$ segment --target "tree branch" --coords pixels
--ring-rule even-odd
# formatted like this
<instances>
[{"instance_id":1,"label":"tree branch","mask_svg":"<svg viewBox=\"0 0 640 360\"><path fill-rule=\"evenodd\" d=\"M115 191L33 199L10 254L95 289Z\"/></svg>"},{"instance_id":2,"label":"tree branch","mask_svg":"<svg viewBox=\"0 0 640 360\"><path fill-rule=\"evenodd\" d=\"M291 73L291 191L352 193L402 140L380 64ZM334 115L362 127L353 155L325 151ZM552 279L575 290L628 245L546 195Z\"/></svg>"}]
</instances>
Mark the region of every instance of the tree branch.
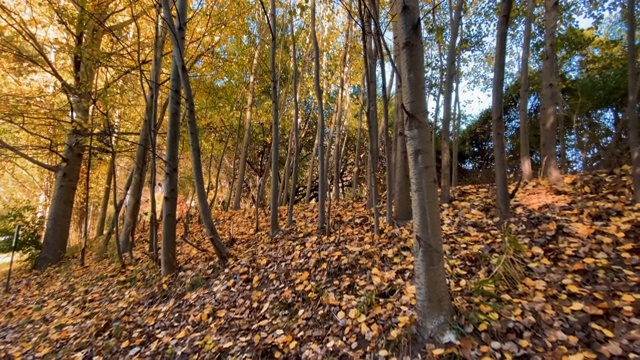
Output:
<instances>
[{"instance_id":1,"label":"tree branch","mask_svg":"<svg viewBox=\"0 0 640 360\"><path fill-rule=\"evenodd\" d=\"M30 156L16 148L8 144L0 138L0 147L8 150L28 161L35 165L36 165L50 171L55 172L57 171L59 167L48 164L40 161Z\"/></svg>"}]
</instances>

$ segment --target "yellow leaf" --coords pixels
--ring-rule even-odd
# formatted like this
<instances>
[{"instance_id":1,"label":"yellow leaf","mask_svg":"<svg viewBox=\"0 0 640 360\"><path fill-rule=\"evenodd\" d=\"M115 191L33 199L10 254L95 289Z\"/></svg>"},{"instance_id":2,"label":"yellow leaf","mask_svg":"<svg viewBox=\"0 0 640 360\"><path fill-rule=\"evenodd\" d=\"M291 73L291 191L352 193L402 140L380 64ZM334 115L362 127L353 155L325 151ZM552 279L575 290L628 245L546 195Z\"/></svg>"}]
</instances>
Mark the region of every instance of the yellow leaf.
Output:
<instances>
[{"instance_id":1,"label":"yellow leaf","mask_svg":"<svg viewBox=\"0 0 640 360\"><path fill-rule=\"evenodd\" d=\"M596 259L592 258L588 257L590 258L584 258L583 261L584 262L588 264L591 264L595 262L595 260Z\"/></svg>"},{"instance_id":2,"label":"yellow leaf","mask_svg":"<svg viewBox=\"0 0 640 360\"><path fill-rule=\"evenodd\" d=\"M259 343L261 338L259 334L255 334L257 335L254 335L253 340L255 344L258 344Z\"/></svg>"},{"instance_id":3,"label":"yellow leaf","mask_svg":"<svg viewBox=\"0 0 640 360\"><path fill-rule=\"evenodd\" d=\"M181 339L185 337L186 337L187 334L186 329L183 329L177 336L176 334L176 339Z\"/></svg>"},{"instance_id":4,"label":"yellow leaf","mask_svg":"<svg viewBox=\"0 0 640 360\"><path fill-rule=\"evenodd\" d=\"M485 322L481 323L478 327L478 329L479 331L483 331L487 330L488 326L489 325Z\"/></svg>"},{"instance_id":5,"label":"yellow leaf","mask_svg":"<svg viewBox=\"0 0 640 360\"><path fill-rule=\"evenodd\" d=\"M432 355L437 356L444 354L445 350L444 348L438 348L433 350L432 351Z\"/></svg>"},{"instance_id":6,"label":"yellow leaf","mask_svg":"<svg viewBox=\"0 0 640 360\"><path fill-rule=\"evenodd\" d=\"M534 255L542 255L544 254L544 250L537 246L535 246L531 248L531 250Z\"/></svg>"},{"instance_id":7,"label":"yellow leaf","mask_svg":"<svg viewBox=\"0 0 640 360\"><path fill-rule=\"evenodd\" d=\"M253 284L254 286L258 285L259 281L260 281L260 277L259 275L255 275L253 279Z\"/></svg>"},{"instance_id":8,"label":"yellow leaf","mask_svg":"<svg viewBox=\"0 0 640 360\"><path fill-rule=\"evenodd\" d=\"M529 341L525 339L521 339L520 341L519 339L519 343L521 347L525 348L529 346L530 346L530 342Z\"/></svg>"},{"instance_id":9,"label":"yellow leaf","mask_svg":"<svg viewBox=\"0 0 640 360\"><path fill-rule=\"evenodd\" d=\"M492 309L493 308L489 306L484 304L482 304L480 305L480 309L483 313L487 313L491 311Z\"/></svg>"},{"instance_id":10,"label":"yellow leaf","mask_svg":"<svg viewBox=\"0 0 640 360\"><path fill-rule=\"evenodd\" d=\"M125 340L121 345L120 348L123 349L129 346L130 343L129 340Z\"/></svg>"},{"instance_id":11,"label":"yellow leaf","mask_svg":"<svg viewBox=\"0 0 640 360\"><path fill-rule=\"evenodd\" d=\"M388 356L389 354L390 353L386 350L383 349L379 351L378 354L380 356Z\"/></svg>"},{"instance_id":12,"label":"yellow leaf","mask_svg":"<svg viewBox=\"0 0 640 360\"><path fill-rule=\"evenodd\" d=\"M354 309L350 309L348 314L351 319L355 319L357 316L357 311Z\"/></svg>"},{"instance_id":13,"label":"yellow leaf","mask_svg":"<svg viewBox=\"0 0 640 360\"><path fill-rule=\"evenodd\" d=\"M341 320L345 318L345 313L343 311L339 311L337 315L337 317L340 321Z\"/></svg>"},{"instance_id":14,"label":"yellow leaf","mask_svg":"<svg viewBox=\"0 0 640 360\"><path fill-rule=\"evenodd\" d=\"M573 302L570 308L571 310L578 311L583 309L584 305L583 303L579 302Z\"/></svg>"},{"instance_id":15,"label":"yellow leaf","mask_svg":"<svg viewBox=\"0 0 640 360\"><path fill-rule=\"evenodd\" d=\"M307 280L310 274L308 271L306 271L300 276L299 281L303 281Z\"/></svg>"},{"instance_id":16,"label":"yellow leaf","mask_svg":"<svg viewBox=\"0 0 640 360\"><path fill-rule=\"evenodd\" d=\"M274 354L274 358L279 359L282 355L283 354L279 351L276 351Z\"/></svg>"},{"instance_id":17,"label":"yellow leaf","mask_svg":"<svg viewBox=\"0 0 640 360\"><path fill-rule=\"evenodd\" d=\"M580 289L575 285L571 284L566 287L567 290L572 293L579 293L580 291Z\"/></svg>"},{"instance_id":18,"label":"yellow leaf","mask_svg":"<svg viewBox=\"0 0 640 360\"><path fill-rule=\"evenodd\" d=\"M232 347L234 343L233 341L230 341L226 343L221 346L226 349Z\"/></svg>"},{"instance_id":19,"label":"yellow leaf","mask_svg":"<svg viewBox=\"0 0 640 360\"><path fill-rule=\"evenodd\" d=\"M621 300L625 302L631 303L635 301L635 297L629 294L624 294L623 296L622 294Z\"/></svg>"},{"instance_id":20,"label":"yellow leaf","mask_svg":"<svg viewBox=\"0 0 640 360\"><path fill-rule=\"evenodd\" d=\"M500 317L498 313L496 312L492 312L488 314L489 319L494 320L492 321L497 321L499 318Z\"/></svg>"},{"instance_id":21,"label":"yellow leaf","mask_svg":"<svg viewBox=\"0 0 640 360\"><path fill-rule=\"evenodd\" d=\"M571 360L582 360L584 359L584 355L582 353L578 353L578 354L569 355L568 359Z\"/></svg>"}]
</instances>

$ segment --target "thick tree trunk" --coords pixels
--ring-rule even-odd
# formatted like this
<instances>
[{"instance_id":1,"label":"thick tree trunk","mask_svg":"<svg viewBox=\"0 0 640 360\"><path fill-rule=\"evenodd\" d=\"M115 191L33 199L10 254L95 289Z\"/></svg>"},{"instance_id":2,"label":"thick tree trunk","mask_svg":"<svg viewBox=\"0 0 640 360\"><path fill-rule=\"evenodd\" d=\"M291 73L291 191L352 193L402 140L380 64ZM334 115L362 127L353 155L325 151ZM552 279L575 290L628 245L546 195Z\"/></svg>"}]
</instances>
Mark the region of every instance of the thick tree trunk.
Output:
<instances>
[{"instance_id":1,"label":"thick tree trunk","mask_svg":"<svg viewBox=\"0 0 640 360\"><path fill-rule=\"evenodd\" d=\"M111 190L111 185L113 173L111 166L108 166L105 185L104 185L102 198L100 207L100 211L98 216L98 220L95 237L99 237L103 235L106 221Z\"/></svg>"},{"instance_id":2,"label":"thick tree trunk","mask_svg":"<svg viewBox=\"0 0 640 360\"><path fill-rule=\"evenodd\" d=\"M451 23L450 34L447 56L446 74L444 84L442 131L441 132L441 187L440 198L442 203L450 203L451 174L450 128L452 109L452 101L454 80L457 69L456 60L456 47L459 29L462 16L462 9L464 4L464 0L457 0L454 17Z\"/></svg>"},{"instance_id":3,"label":"thick tree trunk","mask_svg":"<svg viewBox=\"0 0 640 360\"><path fill-rule=\"evenodd\" d=\"M519 133L520 139L520 163L522 174L522 180L528 181L532 179L533 175L531 163L529 135L528 107L529 87L529 62L531 35L534 12L536 4L534 0L527 0L527 5L525 19L525 25L523 37L523 43L520 70L520 86L519 111L520 129Z\"/></svg>"},{"instance_id":4,"label":"thick tree trunk","mask_svg":"<svg viewBox=\"0 0 640 360\"><path fill-rule=\"evenodd\" d=\"M240 209L240 205L245 176L247 159L251 134L252 113L255 89L255 76L257 69L259 57L259 54L261 43L258 43L255 51L250 75L245 118L243 143L240 158L238 174L236 181L235 192L232 208L234 210Z\"/></svg>"},{"instance_id":5,"label":"thick tree trunk","mask_svg":"<svg viewBox=\"0 0 640 360\"><path fill-rule=\"evenodd\" d=\"M634 201L640 204L640 140L639 136L637 107L638 101L638 70L636 62L635 37L635 32L637 29L635 23L635 0L627 0L627 38L628 86L627 116L629 127L629 141L631 153L632 171L632 175L634 190Z\"/></svg>"},{"instance_id":6,"label":"thick tree trunk","mask_svg":"<svg viewBox=\"0 0 640 360\"><path fill-rule=\"evenodd\" d=\"M317 138L318 160L319 177L318 182L318 209L319 213L318 220L318 231L324 231L326 222L325 217L326 176L326 169L324 165L324 114L322 89L320 86L320 51L317 38L316 29L316 4L315 0L311 0L311 34L314 51L314 77L315 91L318 104L318 119Z\"/></svg>"},{"instance_id":7,"label":"thick tree trunk","mask_svg":"<svg viewBox=\"0 0 640 360\"><path fill-rule=\"evenodd\" d=\"M558 166L556 147L557 131L557 105L555 101L556 97L557 80L556 75L557 58L556 49L556 32L558 17L558 0L545 0L545 29L544 42L545 46L544 50L542 68L541 111L541 119L540 123L542 170L543 177L547 178L552 184L559 186L564 184Z\"/></svg>"},{"instance_id":8,"label":"thick tree trunk","mask_svg":"<svg viewBox=\"0 0 640 360\"><path fill-rule=\"evenodd\" d=\"M492 139L494 151L496 194L496 200L501 222L507 221L509 217L509 196L507 178L507 166L505 150L505 128L503 118L503 98L504 78L507 38L509 22L509 18L512 6L514 0L502 0L497 28L493 84L492 105Z\"/></svg>"},{"instance_id":9,"label":"thick tree trunk","mask_svg":"<svg viewBox=\"0 0 640 360\"><path fill-rule=\"evenodd\" d=\"M173 58L177 63L186 104L187 122L188 126L192 159L192 164L194 179L194 185L197 198L199 213L210 242L221 261L225 262L231 255L227 247L223 244L214 224L207 200L204 178L202 169L201 156L194 100L187 67L186 67L183 56L184 51L179 51L178 56ZM174 49L181 50L184 48L184 36L181 35L186 33L186 0L178 0L178 15L179 13L178 32L174 31L176 27L171 23L168 24ZM171 16L171 11L169 7L169 0L163 0L163 5L165 16L168 20ZM180 11L184 7L184 12ZM182 19L184 14L184 23Z\"/></svg>"},{"instance_id":10,"label":"thick tree trunk","mask_svg":"<svg viewBox=\"0 0 640 360\"><path fill-rule=\"evenodd\" d=\"M47 218L42 250L35 264L35 269L42 270L48 266L58 263L64 257L67 248L75 196L81 171L83 154L85 149L84 133L75 125L67 136L63 157L66 161L60 165L56 173L56 178L53 195ZM74 102L75 121L84 124L88 118L89 103L87 99L79 99Z\"/></svg>"},{"instance_id":11,"label":"thick tree trunk","mask_svg":"<svg viewBox=\"0 0 640 360\"><path fill-rule=\"evenodd\" d=\"M416 297L417 303L417 332L422 342L431 340L442 341L443 332L448 329L453 310L446 280L437 189L435 157L429 142L427 117L424 69L424 52L422 43L419 5L417 0L404 0L398 8L402 60L400 65L403 100L403 108L407 111L404 125L406 133L411 187L413 218L415 237L414 245Z\"/></svg>"}]
</instances>

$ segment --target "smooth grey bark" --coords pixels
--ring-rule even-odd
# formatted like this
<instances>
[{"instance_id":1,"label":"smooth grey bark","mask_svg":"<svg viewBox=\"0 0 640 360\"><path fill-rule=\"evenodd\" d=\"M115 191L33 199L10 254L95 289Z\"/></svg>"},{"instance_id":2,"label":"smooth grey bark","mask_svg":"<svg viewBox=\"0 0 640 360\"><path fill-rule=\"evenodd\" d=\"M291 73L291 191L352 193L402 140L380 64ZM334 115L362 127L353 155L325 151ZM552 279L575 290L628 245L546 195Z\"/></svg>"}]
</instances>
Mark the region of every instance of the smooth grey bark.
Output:
<instances>
[{"instance_id":1,"label":"smooth grey bark","mask_svg":"<svg viewBox=\"0 0 640 360\"><path fill-rule=\"evenodd\" d=\"M395 172L394 210L395 210L394 216L396 220L403 223L411 220L412 215L411 210L410 187L408 160L404 127L405 117L402 108L402 104L403 98L401 81L397 81L396 86L395 123L397 128L396 135L395 160L394 164ZM394 45L394 55L396 67L401 74L401 49L399 40L400 36L397 20L392 25Z\"/></svg>"},{"instance_id":2,"label":"smooth grey bark","mask_svg":"<svg viewBox=\"0 0 640 360\"><path fill-rule=\"evenodd\" d=\"M177 5L178 9L178 31L175 25L170 21L167 22L174 49L178 50L178 57L174 56L174 60L177 64L186 103L187 125L188 125L194 182L195 189L200 217L214 250L222 262L225 262L231 255L228 249L222 242L220 236L216 230L208 204L206 194L205 183L202 169L201 154L195 110L194 99L187 68L184 61L184 38L183 34L186 33L186 16L187 0L179 0ZM169 0L163 0L163 10L165 15L165 19L171 19L171 10L169 7Z\"/></svg>"},{"instance_id":3,"label":"smooth grey bark","mask_svg":"<svg viewBox=\"0 0 640 360\"><path fill-rule=\"evenodd\" d=\"M240 209L240 204L242 196L242 191L244 184L245 173L250 140L251 136L251 129L253 105L255 89L255 76L257 69L261 44L261 42L259 42L256 47L252 64L249 81L249 87L247 95L247 101L245 117L243 142L241 156L240 154L237 182L235 187L235 191L232 208L234 210Z\"/></svg>"},{"instance_id":4,"label":"smooth grey bark","mask_svg":"<svg viewBox=\"0 0 640 360\"><path fill-rule=\"evenodd\" d=\"M218 194L220 177L222 166L223 161L225 157L229 142L232 136L230 129L230 134L226 137L222 152L219 159L216 172L214 193L212 198L208 206L211 210L214 207Z\"/></svg>"},{"instance_id":5,"label":"smooth grey bark","mask_svg":"<svg viewBox=\"0 0 640 360\"><path fill-rule=\"evenodd\" d=\"M458 184L458 174L459 160L458 156L459 148L459 136L461 125L462 114L461 109L459 88L460 86L460 73L459 70L456 74L455 86L454 113L452 127L452 164L451 183L452 187L456 187ZM458 55L458 63L460 63L460 57L461 53L459 50Z\"/></svg>"},{"instance_id":6,"label":"smooth grey bark","mask_svg":"<svg viewBox=\"0 0 640 360\"><path fill-rule=\"evenodd\" d=\"M507 177L507 166L505 150L505 128L503 118L503 99L504 77L508 28L509 24L509 18L513 2L513 0L503 0L500 7L500 16L498 20L497 27L492 98L492 140L493 144L496 193L496 203L502 224L509 219L509 197Z\"/></svg>"},{"instance_id":7,"label":"smooth grey bark","mask_svg":"<svg viewBox=\"0 0 640 360\"><path fill-rule=\"evenodd\" d=\"M90 182L91 169L92 157L93 135L93 128L89 131L91 131L89 142L87 165L85 180L84 209L83 240L81 252L80 257L80 266L85 267L85 258L87 246L89 238L89 210Z\"/></svg>"},{"instance_id":8,"label":"smooth grey bark","mask_svg":"<svg viewBox=\"0 0 640 360\"><path fill-rule=\"evenodd\" d=\"M325 231L325 207L326 185L326 169L324 165L324 114L322 89L320 85L320 51L317 38L316 29L316 0L311 0L311 34L314 51L314 79L315 91L318 104L318 117L317 140L319 177L318 182L318 209L319 213L318 220L318 231Z\"/></svg>"},{"instance_id":9,"label":"smooth grey bark","mask_svg":"<svg viewBox=\"0 0 640 360\"><path fill-rule=\"evenodd\" d=\"M557 134L557 112L556 95L557 87L556 68L557 64L556 41L556 32L559 13L558 6L558 0L544 0L545 11L544 20L545 24L544 47L542 66L541 109L540 129L541 139L542 175L546 178L553 184L557 186L563 185L563 180L558 165L556 148Z\"/></svg>"},{"instance_id":10,"label":"smooth grey bark","mask_svg":"<svg viewBox=\"0 0 640 360\"><path fill-rule=\"evenodd\" d=\"M271 38L270 61L272 87L271 88L272 110L272 124L271 175L271 199L270 234L272 237L276 235L279 229L278 218L278 189L279 167L279 145L280 147L279 134L278 103L278 80L276 72L276 60L277 44L276 39L277 35L276 28L276 11L275 0L271 0L270 20Z\"/></svg>"},{"instance_id":11,"label":"smooth grey bark","mask_svg":"<svg viewBox=\"0 0 640 360\"><path fill-rule=\"evenodd\" d=\"M287 226L292 226L293 222L293 207L295 200L298 172L300 147L299 140L299 106L298 97L299 87L298 89L299 81L296 41L295 32L295 28L293 22L293 15L290 20L292 45L293 78L293 90L294 112L293 128L294 146L294 151L293 168L292 173L293 177L291 181L291 192L289 198L287 216Z\"/></svg>"},{"instance_id":12,"label":"smooth grey bark","mask_svg":"<svg viewBox=\"0 0 640 360\"><path fill-rule=\"evenodd\" d=\"M103 235L107 216L109 201L110 201L111 185L113 173L112 167L109 165L107 172L105 184L103 190L102 198L100 208L96 230L96 237L99 237Z\"/></svg>"},{"instance_id":13,"label":"smooth grey bark","mask_svg":"<svg viewBox=\"0 0 640 360\"><path fill-rule=\"evenodd\" d=\"M133 178L133 170L131 173L130 177L127 181L127 188L123 194L121 203L117 202L117 174L115 168L116 156L115 147L113 147L113 143L112 141L111 156L111 166L113 169L113 181L112 188L114 212L114 218L115 240L118 258L120 265L123 270L126 266L123 256L123 252L118 240L119 230L118 215L126 197L126 194ZM109 240L108 239L105 235L105 239ZM107 243L105 242L105 248Z\"/></svg>"},{"instance_id":14,"label":"smooth grey bark","mask_svg":"<svg viewBox=\"0 0 640 360\"><path fill-rule=\"evenodd\" d=\"M424 66L424 52L422 42L419 5L417 0L403 0L397 9L400 32L401 56L400 64L403 102L402 106L405 112L405 126L409 163L414 230L415 235L414 246L414 261L417 308L417 333L421 343L433 340L441 343L443 335L448 329L453 310L446 280L437 187L435 157L429 139L429 128L427 116Z\"/></svg>"},{"instance_id":15,"label":"smooth grey bark","mask_svg":"<svg viewBox=\"0 0 640 360\"><path fill-rule=\"evenodd\" d=\"M450 130L452 110L452 98L455 74L457 71L456 56L456 47L459 29L462 16L462 9L464 5L464 0L457 0L455 11L451 24L450 33L451 34L448 46L446 62L446 72L444 84L443 105L443 114L441 136L441 187L440 198L442 203L450 203L451 173L451 159Z\"/></svg>"},{"instance_id":16,"label":"smooth grey bark","mask_svg":"<svg viewBox=\"0 0 640 360\"><path fill-rule=\"evenodd\" d=\"M340 197L339 187L340 177L340 138L342 130L344 103L345 94L346 92L347 102L350 100L348 92L347 94L348 82L348 75L350 68L349 62L350 60L349 52L351 40L351 34L353 21L351 17L348 15L347 24L347 28L344 39L344 48L342 56L342 69L339 82L338 96L335 122L336 142L333 160L333 179L334 185L332 198L336 201L338 201Z\"/></svg>"},{"instance_id":17,"label":"smooth grey bark","mask_svg":"<svg viewBox=\"0 0 640 360\"><path fill-rule=\"evenodd\" d=\"M520 90L518 107L520 124L519 134L520 138L520 165L522 173L522 180L528 181L533 178L530 150L529 133L528 107L529 87L529 63L531 36L533 19L535 7L535 0L527 0L527 5L525 19L520 70Z\"/></svg>"},{"instance_id":18,"label":"smooth grey bark","mask_svg":"<svg viewBox=\"0 0 640 360\"><path fill-rule=\"evenodd\" d=\"M177 269L176 244L178 187L179 156L180 136L181 104L182 97L181 80L179 72L179 60L184 50L184 41L178 41L179 46L173 45L172 66L170 80L169 105L166 153L165 158L165 176L164 193L162 209L163 214L162 231L161 272L164 277L173 274ZM184 40L186 30L184 25L186 21L187 9L185 1L180 1L177 6L177 30L173 27L170 31L181 31L179 33L171 34L172 42L175 35ZM168 1L163 0L162 5L165 24L173 24L173 17L171 13L171 8Z\"/></svg>"},{"instance_id":19,"label":"smooth grey bark","mask_svg":"<svg viewBox=\"0 0 640 360\"><path fill-rule=\"evenodd\" d=\"M640 204L640 140L639 136L637 107L638 101L638 69L636 61L635 36L636 27L635 22L635 0L627 0L626 8L627 16L627 58L628 64L627 68L628 86L627 114L629 137L629 143L631 152L632 172L632 176L634 191L634 201Z\"/></svg>"}]
</instances>

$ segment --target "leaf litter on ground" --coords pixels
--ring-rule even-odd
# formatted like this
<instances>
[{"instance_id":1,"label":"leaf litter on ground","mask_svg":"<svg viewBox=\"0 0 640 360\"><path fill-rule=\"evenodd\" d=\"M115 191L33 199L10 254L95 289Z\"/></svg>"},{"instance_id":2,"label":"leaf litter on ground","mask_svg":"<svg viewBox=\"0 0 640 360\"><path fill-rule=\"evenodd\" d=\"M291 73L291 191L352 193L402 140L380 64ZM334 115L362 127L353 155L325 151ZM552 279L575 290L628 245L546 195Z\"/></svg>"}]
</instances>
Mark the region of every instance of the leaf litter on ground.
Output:
<instances>
[{"instance_id":1,"label":"leaf litter on ground","mask_svg":"<svg viewBox=\"0 0 640 360\"><path fill-rule=\"evenodd\" d=\"M142 253L136 253L136 262L123 271L110 260L97 261L82 269L73 261L40 274L22 269L14 277L11 291L0 299L0 358L318 358L337 357L362 358L367 354L390 359L408 350L414 318L415 296L411 228L382 225L382 234L374 237L372 220L364 204L343 201L332 208L331 236L318 236L315 223L316 209L311 205L296 206L297 224L271 239L265 230L254 235L253 210L214 214L221 232L232 237L233 258L222 268L212 254L201 252L182 242L177 250L181 267L176 277L160 278L158 268ZM428 345L422 358L521 358L556 359L637 358L640 354L640 207L632 204L630 169L565 176L565 188L554 188L541 180L522 186L512 203L513 219L505 230L498 228L491 186L465 186L455 189L453 203L442 206L442 223L448 280L456 314L452 325L458 340L439 347ZM195 222L191 227L189 240L206 248L203 229Z\"/></svg>"}]
</instances>

